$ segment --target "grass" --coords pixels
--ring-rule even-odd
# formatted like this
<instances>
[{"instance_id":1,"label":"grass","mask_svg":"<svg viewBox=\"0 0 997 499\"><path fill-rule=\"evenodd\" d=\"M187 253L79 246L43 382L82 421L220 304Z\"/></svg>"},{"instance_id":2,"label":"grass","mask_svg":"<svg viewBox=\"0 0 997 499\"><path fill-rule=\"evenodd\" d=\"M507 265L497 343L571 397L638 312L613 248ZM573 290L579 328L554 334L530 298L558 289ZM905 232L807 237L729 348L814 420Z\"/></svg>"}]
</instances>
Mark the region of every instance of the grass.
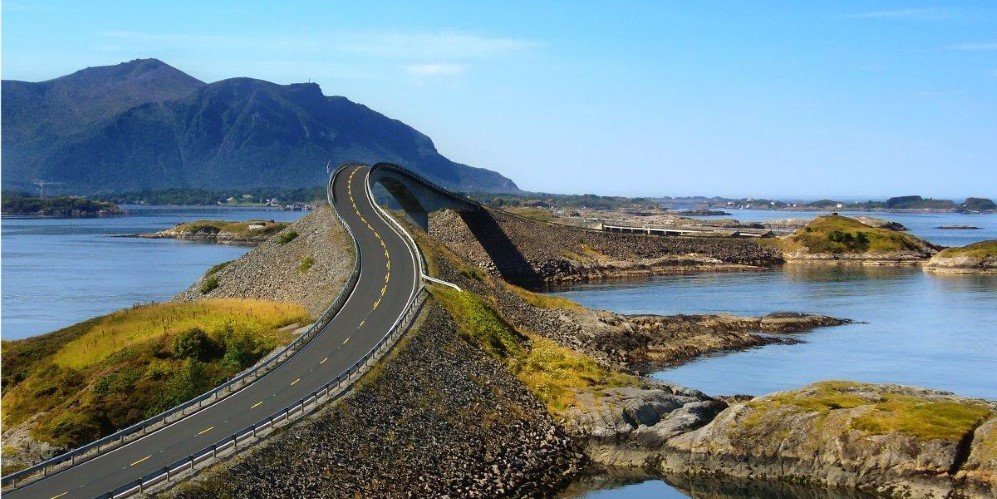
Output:
<instances>
[{"instance_id":1,"label":"grass","mask_svg":"<svg viewBox=\"0 0 997 499\"><path fill-rule=\"evenodd\" d=\"M291 230L282 233L278 236L277 241L279 245L284 245L292 241L299 236L298 232L292 228Z\"/></svg>"},{"instance_id":2,"label":"grass","mask_svg":"<svg viewBox=\"0 0 997 499\"><path fill-rule=\"evenodd\" d=\"M577 392L584 390L596 390L617 386L637 385L637 378L603 368L591 357L559 345L552 341L534 334L522 333L511 326L479 297L473 294L433 285L431 289L434 298L444 306L457 322L462 336L491 356L505 363L512 373L543 401L552 414L558 415L577 404Z\"/></svg>"},{"instance_id":3,"label":"grass","mask_svg":"<svg viewBox=\"0 0 997 499\"><path fill-rule=\"evenodd\" d=\"M180 224L174 229L179 232L190 233L196 233L205 231L219 233L227 233L241 236L252 235L267 235L275 233L287 227L289 223L258 220L252 220L240 222L234 222L219 220L197 220L197 221ZM256 228L251 228L251 226L263 226Z\"/></svg>"},{"instance_id":4,"label":"grass","mask_svg":"<svg viewBox=\"0 0 997 499\"><path fill-rule=\"evenodd\" d=\"M875 435L880 435L898 432L929 440L934 439L958 441L968 432L972 431L992 414L990 407L982 402L933 399L880 390L874 385L843 381L829 381L815 384L810 388L798 391L780 393L752 401L747 404L757 410L746 424L757 424L770 411L776 408L789 406L800 410L825 416L834 411L866 407L850 420L848 429L858 430Z\"/></svg>"},{"instance_id":5,"label":"grass","mask_svg":"<svg viewBox=\"0 0 997 499\"><path fill-rule=\"evenodd\" d=\"M505 209L510 212L523 217L542 222L551 222L554 218L553 213L547 209L535 207L510 207Z\"/></svg>"},{"instance_id":6,"label":"grass","mask_svg":"<svg viewBox=\"0 0 997 499\"><path fill-rule=\"evenodd\" d=\"M139 306L113 313L103 317L84 334L65 344L52 358L53 362L63 367L79 369L101 362L114 353L135 344L166 335L172 335L196 327L211 332L224 331L227 327L261 334L294 323L308 323L308 314L298 305L260 300L224 299L211 299L184 303L163 303Z\"/></svg>"},{"instance_id":7,"label":"grass","mask_svg":"<svg viewBox=\"0 0 997 499\"><path fill-rule=\"evenodd\" d=\"M967 257L978 258L997 257L997 240L987 240L961 247L951 248L947 248L937 255L942 258L963 256Z\"/></svg>"},{"instance_id":8,"label":"grass","mask_svg":"<svg viewBox=\"0 0 997 499\"><path fill-rule=\"evenodd\" d=\"M788 238L789 246L805 249L812 253L884 253L902 251L921 251L925 244L910 234L870 226L853 219L838 215L818 217Z\"/></svg>"},{"instance_id":9,"label":"grass","mask_svg":"<svg viewBox=\"0 0 997 499\"><path fill-rule=\"evenodd\" d=\"M292 333L280 330L285 325L310 323L307 312L299 305L258 300L210 299L192 303L164 303L135 307L86 321L46 335L3 343L2 371L3 383L3 417L5 428L37 416L28 429L34 438L59 445L75 446L106 435L211 389L294 337Z\"/></svg>"},{"instance_id":10,"label":"grass","mask_svg":"<svg viewBox=\"0 0 997 499\"><path fill-rule=\"evenodd\" d=\"M311 256L307 256L299 263L298 270L302 273L307 272L314 264L314 258Z\"/></svg>"},{"instance_id":11,"label":"grass","mask_svg":"<svg viewBox=\"0 0 997 499\"><path fill-rule=\"evenodd\" d=\"M562 297L550 295L535 293L515 285L510 284L506 284L506 287L525 301L534 306L547 309L556 309L576 311L582 310L583 306L571 300Z\"/></svg>"}]
</instances>

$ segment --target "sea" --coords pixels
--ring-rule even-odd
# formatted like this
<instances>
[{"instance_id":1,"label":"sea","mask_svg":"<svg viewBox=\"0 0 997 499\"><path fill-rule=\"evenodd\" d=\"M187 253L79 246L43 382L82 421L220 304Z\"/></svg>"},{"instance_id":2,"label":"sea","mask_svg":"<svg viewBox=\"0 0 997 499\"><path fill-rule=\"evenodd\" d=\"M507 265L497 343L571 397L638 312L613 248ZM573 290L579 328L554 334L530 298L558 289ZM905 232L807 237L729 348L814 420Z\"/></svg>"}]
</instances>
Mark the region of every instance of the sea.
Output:
<instances>
[{"instance_id":1,"label":"sea","mask_svg":"<svg viewBox=\"0 0 997 499\"><path fill-rule=\"evenodd\" d=\"M640 281L583 284L559 289L554 293L589 307L630 314L725 313L756 316L778 311L808 312L852 319L855 324L824 328L795 336L804 342L792 345L774 344L732 353L710 356L652 374L654 378L700 390L711 395L741 394L756 395L796 388L819 380L840 379L913 385L955 392L961 395L997 400L997 284L997 276L929 274L915 268L787 266L771 272L717 273L654 277ZM959 246L997 237L997 215L862 213L901 222L914 234L944 246ZM607 499L629 499L649 497L687 497L699 489L717 490L716 484L684 484L675 486L657 478L625 481L593 479L574 496ZM724 487L726 497L752 497L760 494L784 497L839 497L835 491L790 491L774 486L768 492L756 485L752 490ZM798 212L735 210L730 218L757 221L814 216ZM945 225L973 225L979 230L946 230L936 228Z\"/></svg>"}]
</instances>

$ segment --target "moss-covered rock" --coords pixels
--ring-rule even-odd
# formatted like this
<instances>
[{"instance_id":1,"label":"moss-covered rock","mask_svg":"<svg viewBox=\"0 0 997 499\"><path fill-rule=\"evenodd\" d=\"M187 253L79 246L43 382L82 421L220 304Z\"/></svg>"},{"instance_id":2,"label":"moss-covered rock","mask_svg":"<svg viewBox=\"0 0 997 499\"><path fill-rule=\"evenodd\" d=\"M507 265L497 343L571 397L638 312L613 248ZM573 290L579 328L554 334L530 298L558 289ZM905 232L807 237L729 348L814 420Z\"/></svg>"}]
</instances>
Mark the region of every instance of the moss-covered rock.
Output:
<instances>
[{"instance_id":1,"label":"moss-covered rock","mask_svg":"<svg viewBox=\"0 0 997 499\"><path fill-rule=\"evenodd\" d=\"M851 262L877 264L914 264L925 261L937 252L939 247L912 235L882 227L875 227L851 218L834 214L816 218L801 229L791 235L770 242L782 248L786 261L812 261Z\"/></svg>"}]
</instances>

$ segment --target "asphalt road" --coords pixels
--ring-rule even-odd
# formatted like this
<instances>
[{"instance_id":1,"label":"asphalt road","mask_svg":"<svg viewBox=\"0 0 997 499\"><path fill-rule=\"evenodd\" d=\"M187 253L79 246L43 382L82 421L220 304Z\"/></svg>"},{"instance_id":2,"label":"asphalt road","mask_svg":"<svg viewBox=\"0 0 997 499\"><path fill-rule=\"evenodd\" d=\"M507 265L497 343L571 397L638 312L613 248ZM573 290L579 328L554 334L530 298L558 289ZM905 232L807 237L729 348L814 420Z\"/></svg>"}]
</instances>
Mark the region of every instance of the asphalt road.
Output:
<instances>
[{"instance_id":1,"label":"asphalt road","mask_svg":"<svg viewBox=\"0 0 997 499\"><path fill-rule=\"evenodd\" d=\"M334 186L335 208L356 236L361 252L361 274L355 290L342 309L326 327L302 349L278 368L244 389L191 416L104 455L5 494L4 498L94 497L123 486L267 418L324 385L365 355L388 330L402 312L416 286L418 277L414 259L400 235L378 216L364 186L368 166L351 166L337 177Z\"/></svg>"}]
</instances>

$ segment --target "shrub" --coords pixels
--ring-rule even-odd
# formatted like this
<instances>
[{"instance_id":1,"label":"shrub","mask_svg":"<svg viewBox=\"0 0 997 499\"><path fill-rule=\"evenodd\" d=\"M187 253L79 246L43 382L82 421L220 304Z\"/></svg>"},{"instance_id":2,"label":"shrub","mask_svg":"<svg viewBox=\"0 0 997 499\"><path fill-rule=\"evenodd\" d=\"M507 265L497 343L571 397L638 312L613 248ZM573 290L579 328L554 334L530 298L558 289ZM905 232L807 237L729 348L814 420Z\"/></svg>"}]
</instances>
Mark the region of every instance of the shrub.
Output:
<instances>
[{"instance_id":1,"label":"shrub","mask_svg":"<svg viewBox=\"0 0 997 499\"><path fill-rule=\"evenodd\" d=\"M308 271L314 264L314 260L312 256L307 256L299 263L298 270L303 273Z\"/></svg>"},{"instance_id":2,"label":"shrub","mask_svg":"<svg viewBox=\"0 0 997 499\"><path fill-rule=\"evenodd\" d=\"M219 282L216 276L210 275L203 281L200 287L201 294L206 294L215 289L219 286Z\"/></svg>"},{"instance_id":3,"label":"shrub","mask_svg":"<svg viewBox=\"0 0 997 499\"><path fill-rule=\"evenodd\" d=\"M280 245L284 245L294 240L299 235L297 231L293 229L282 233L278 236L277 241Z\"/></svg>"},{"instance_id":4,"label":"shrub","mask_svg":"<svg viewBox=\"0 0 997 499\"><path fill-rule=\"evenodd\" d=\"M203 361L209 360L218 356L222 348L201 329L196 326L182 333L174 339L173 351L176 358L191 358Z\"/></svg>"}]
</instances>

